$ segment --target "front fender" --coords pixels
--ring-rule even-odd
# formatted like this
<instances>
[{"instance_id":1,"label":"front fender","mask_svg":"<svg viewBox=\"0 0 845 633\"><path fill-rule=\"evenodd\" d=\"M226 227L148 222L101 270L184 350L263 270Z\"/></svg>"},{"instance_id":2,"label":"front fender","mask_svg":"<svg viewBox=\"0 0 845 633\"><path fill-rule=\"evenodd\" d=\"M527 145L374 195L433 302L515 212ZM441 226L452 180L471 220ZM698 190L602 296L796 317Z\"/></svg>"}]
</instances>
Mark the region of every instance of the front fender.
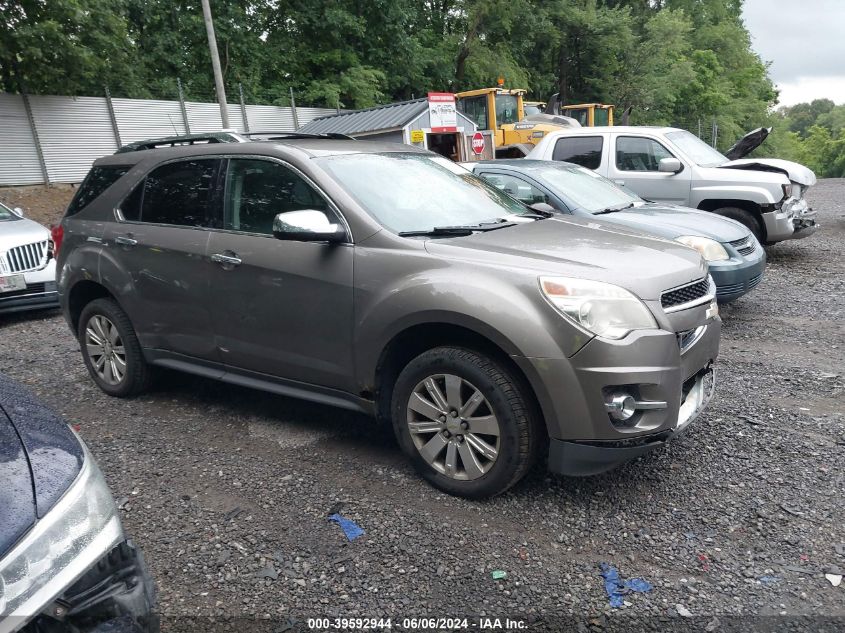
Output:
<instances>
[{"instance_id":1,"label":"front fender","mask_svg":"<svg viewBox=\"0 0 845 633\"><path fill-rule=\"evenodd\" d=\"M741 200L751 202L763 207L774 205L782 199L784 192L780 189L776 192L770 191L767 187L744 185L718 185L714 186L692 186L690 196L691 207L698 207L703 202L709 200Z\"/></svg>"},{"instance_id":2,"label":"front fender","mask_svg":"<svg viewBox=\"0 0 845 633\"><path fill-rule=\"evenodd\" d=\"M355 353L356 373L361 385L373 385L379 360L385 347L399 334L414 326L428 324L444 324L462 327L488 339L511 357L568 358L589 341L591 337L570 325L542 297L535 277L522 271L491 271L479 274L478 266L463 272L461 264L453 261L451 266L434 268L384 285L377 290L359 289L356 299Z\"/></svg>"}]
</instances>

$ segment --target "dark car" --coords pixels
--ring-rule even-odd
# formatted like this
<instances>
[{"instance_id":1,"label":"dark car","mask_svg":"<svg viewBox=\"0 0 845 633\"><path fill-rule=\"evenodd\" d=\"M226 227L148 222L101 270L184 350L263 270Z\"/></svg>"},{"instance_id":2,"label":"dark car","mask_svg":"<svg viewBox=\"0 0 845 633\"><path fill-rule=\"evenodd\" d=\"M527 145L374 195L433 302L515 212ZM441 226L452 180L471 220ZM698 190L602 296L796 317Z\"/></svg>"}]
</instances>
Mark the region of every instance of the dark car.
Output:
<instances>
[{"instance_id":1,"label":"dark car","mask_svg":"<svg viewBox=\"0 0 845 633\"><path fill-rule=\"evenodd\" d=\"M373 414L391 423L402 447L425 478L450 493L476 497L500 493L516 483L547 450L553 471L581 475L599 472L656 447L688 426L710 400L721 325L706 262L691 248L605 222L538 213L441 156L403 145L332 139L292 138L127 151L97 160L83 186L60 226L57 273L62 306L92 379L108 394L124 398L145 390L155 367L173 368L211 378Z\"/></svg>"},{"instance_id":2,"label":"dark car","mask_svg":"<svg viewBox=\"0 0 845 633\"><path fill-rule=\"evenodd\" d=\"M0 373L0 553L0 633L22 630L27 633L153 633L159 630L154 587L140 550L125 536L116 506L100 470L83 442L60 418L14 381Z\"/></svg>"},{"instance_id":3,"label":"dark car","mask_svg":"<svg viewBox=\"0 0 845 633\"><path fill-rule=\"evenodd\" d=\"M716 214L665 204L650 203L628 190L617 185L593 171L571 163L540 160L521 159L488 161L465 164L476 174L528 204L547 203L559 211L582 217L600 217L604 220L680 242L699 251L708 263L710 273L716 285L719 303L729 303L753 289L762 281L766 260L765 252L749 229L739 222Z\"/></svg>"}]
</instances>

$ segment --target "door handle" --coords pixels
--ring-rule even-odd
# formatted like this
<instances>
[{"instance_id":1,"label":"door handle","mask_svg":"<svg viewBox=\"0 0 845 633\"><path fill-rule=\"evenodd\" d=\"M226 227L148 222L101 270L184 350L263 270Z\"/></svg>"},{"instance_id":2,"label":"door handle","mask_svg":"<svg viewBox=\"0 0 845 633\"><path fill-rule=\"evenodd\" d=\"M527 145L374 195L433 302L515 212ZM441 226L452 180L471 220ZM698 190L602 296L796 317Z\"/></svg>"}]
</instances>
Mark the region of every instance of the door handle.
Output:
<instances>
[{"instance_id":1,"label":"door handle","mask_svg":"<svg viewBox=\"0 0 845 633\"><path fill-rule=\"evenodd\" d=\"M115 243L126 246L133 246L137 245L137 240L129 236L116 236L115 239Z\"/></svg>"},{"instance_id":2,"label":"door handle","mask_svg":"<svg viewBox=\"0 0 845 633\"><path fill-rule=\"evenodd\" d=\"M237 266L241 264L243 260L233 253L230 255L223 253L217 253L210 256L211 261L223 265L224 268Z\"/></svg>"},{"instance_id":3,"label":"door handle","mask_svg":"<svg viewBox=\"0 0 845 633\"><path fill-rule=\"evenodd\" d=\"M625 181L623 180L614 180L614 183L618 185L623 186L625 185Z\"/></svg>"}]
</instances>

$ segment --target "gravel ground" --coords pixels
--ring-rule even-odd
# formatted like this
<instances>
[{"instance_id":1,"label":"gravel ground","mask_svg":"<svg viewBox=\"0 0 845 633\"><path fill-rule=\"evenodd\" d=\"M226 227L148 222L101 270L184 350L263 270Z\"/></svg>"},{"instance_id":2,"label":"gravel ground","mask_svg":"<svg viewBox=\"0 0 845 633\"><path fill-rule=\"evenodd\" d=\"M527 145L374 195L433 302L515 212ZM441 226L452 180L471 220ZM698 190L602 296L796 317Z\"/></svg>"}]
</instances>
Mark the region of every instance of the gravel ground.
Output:
<instances>
[{"instance_id":1,"label":"gravel ground","mask_svg":"<svg viewBox=\"0 0 845 633\"><path fill-rule=\"evenodd\" d=\"M307 627L307 617L392 617L394 629L408 616L481 616L521 618L531 630L665 629L732 630L845 630L845 583L834 588L823 574L845 570L845 361L845 180L826 180L810 191L824 227L814 237L769 248L769 265L762 286L723 311L724 328L716 399L688 432L669 446L605 475L586 479L558 479L538 472L504 496L488 502L470 502L442 495L413 474L388 433L361 416L191 377L169 374L155 392L128 402L106 397L88 379L74 339L56 312L0 319L0 366L80 426L122 506L124 525L144 550L158 582L165 630L210 630L217 621L224 630L247 630L266 618L274 632ZM624 577L643 577L654 585L650 593L632 593L620 609L610 609L597 565L613 563ZM351 544L326 516L337 504L367 532ZM468 625L489 630L493 624L473 619ZM493 570L507 571L506 579L493 580Z\"/></svg>"}]
</instances>

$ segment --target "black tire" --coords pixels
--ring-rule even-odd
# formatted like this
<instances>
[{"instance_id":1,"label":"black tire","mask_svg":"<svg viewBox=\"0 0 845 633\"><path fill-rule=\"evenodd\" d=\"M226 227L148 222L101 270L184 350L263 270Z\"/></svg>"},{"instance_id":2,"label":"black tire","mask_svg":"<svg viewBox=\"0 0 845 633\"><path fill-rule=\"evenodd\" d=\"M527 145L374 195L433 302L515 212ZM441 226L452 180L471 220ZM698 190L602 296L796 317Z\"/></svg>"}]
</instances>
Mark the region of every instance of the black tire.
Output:
<instances>
[{"instance_id":1,"label":"black tire","mask_svg":"<svg viewBox=\"0 0 845 633\"><path fill-rule=\"evenodd\" d=\"M144 392L149 386L151 379L151 369L144 358L140 344L128 316L113 299L99 298L86 305L80 316L77 334L84 362L94 382L109 396L124 398L134 396ZM104 317L115 326L123 344L126 369L120 381L112 385L99 375L86 348L86 331L92 320L98 316Z\"/></svg>"},{"instance_id":2,"label":"black tire","mask_svg":"<svg viewBox=\"0 0 845 633\"><path fill-rule=\"evenodd\" d=\"M427 351L413 359L400 373L394 386L391 407L392 421L398 443L419 473L432 485L450 494L473 499L490 497L501 494L520 481L536 462L545 438L545 432L536 413L520 382L504 366L488 357L468 349L449 347L439 347ZM487 398L484 404L496 418L499 429L497 456L484 474L475 479L459 480L442 473L424 459L414 442L408 424L408 406L415 389L427 378L438 374L450 374L460 378Z\"/></svg>"},{"instance_id":3,"label":"black tire","mask_svg":"<svg viewBox=\"0 0 845 633\"><path fill-rule=\"evenodd\" d=\"M735 220L746 226L760 243L764 244L764 233L762 225L758 217L748 210L736 207L721 207L713 211L713 213Z\"/></svg>"}]
</instances>

